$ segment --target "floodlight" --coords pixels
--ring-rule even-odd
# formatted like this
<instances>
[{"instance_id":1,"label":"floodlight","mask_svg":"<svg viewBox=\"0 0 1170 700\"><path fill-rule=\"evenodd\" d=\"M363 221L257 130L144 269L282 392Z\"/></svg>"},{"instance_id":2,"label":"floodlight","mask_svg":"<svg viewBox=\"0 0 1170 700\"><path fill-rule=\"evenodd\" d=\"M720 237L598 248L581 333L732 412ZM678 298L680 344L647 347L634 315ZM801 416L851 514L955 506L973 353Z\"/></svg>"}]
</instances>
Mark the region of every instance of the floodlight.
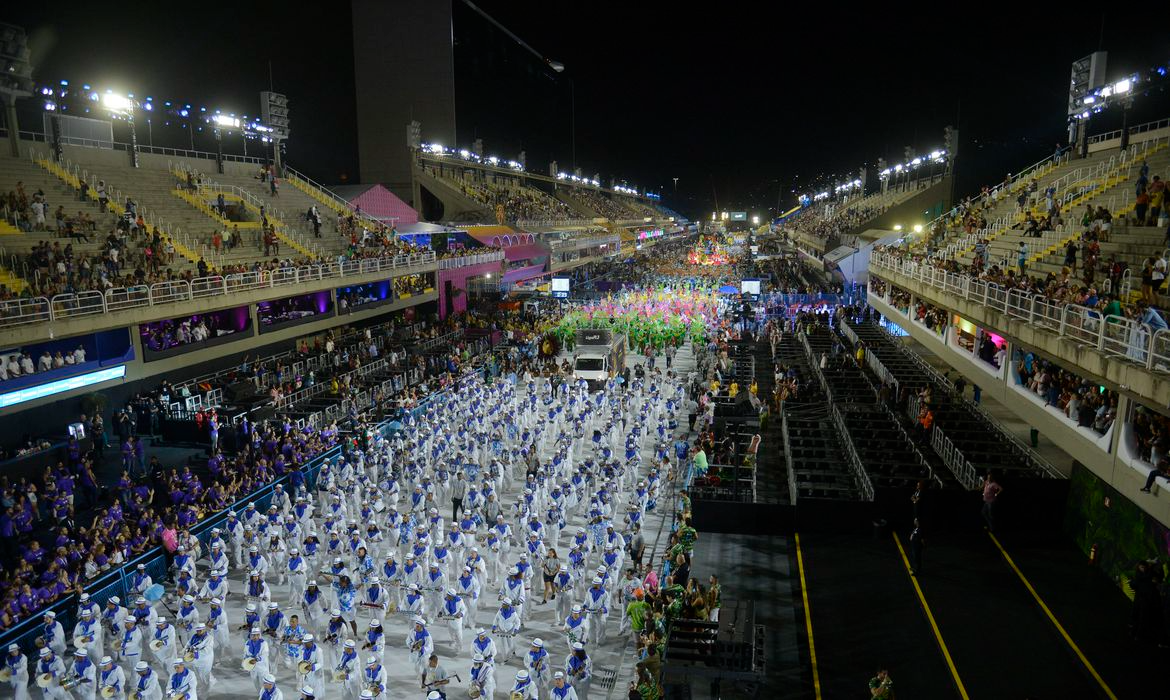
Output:
<instances>
[{"instance_id":1,"label":"floodlight","mask_svg":"<svg viewBox=\"0 0 1170 700\"><path fill-rule=\"evenodd\" d=\"M133 111L133 101L124 96L108 92L102 97L102 101L105 107L111 111L122 113L129 113Z\"/></svg>"},{"instance_id":2,"label":"floodlight","mask_svg":"<svg viewBox=\"0 0 1170 700\"><path fill-rule=\"evenodd\" d=\"M214 117L214 121L216 125L221 127L236 128L240 127L240 119L220 114L216 114Z\"/></svg>"},{"instance_id":3,"label":"floodlight","mask_svg":"<svg viewBox=\"0 0 1170 700\"><path fill-rule=\"evenodd\" d=\"M902 225L900 224L895 224L894 229L896 231L900 232L902 229Z\"/></svg>"},{"instance_id":4,"label":"floodlight","mask_svg":"<svg viewBox=\"0 0 1170 700\"><path fill-rule=\"evenodd\" d=\"M1116 83L1113 87L1113 93L1118 94L1128 92L1131 88L1131 80L1127 78Z\"/></svg>"},{"instance_id":5,"label":"floodlight","mask_svg":"<svg viewBox=\"0 0 1170 700\"><path fill-rule=\"evenodd\" d=\"M913 231L916 233L921 233L923 229L923 227L921 224L917 224L913 226Z\"/></svg>"}]
</instances>

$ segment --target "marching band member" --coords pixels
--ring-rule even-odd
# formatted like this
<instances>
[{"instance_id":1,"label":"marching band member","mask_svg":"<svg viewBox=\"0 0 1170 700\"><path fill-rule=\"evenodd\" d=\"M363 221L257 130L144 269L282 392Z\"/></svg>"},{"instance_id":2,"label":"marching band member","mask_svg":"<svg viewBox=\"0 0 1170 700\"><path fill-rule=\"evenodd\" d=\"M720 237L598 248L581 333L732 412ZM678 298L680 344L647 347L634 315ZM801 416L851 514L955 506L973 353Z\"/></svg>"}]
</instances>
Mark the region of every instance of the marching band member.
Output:
<instances>
[{"instance_id":1,"label":"marching band member","mask_svg":"<svg viewBox=\"0 0 1170 700\"><path fill-rule=\"evenodd\" d=\"M42 617L44 624L42 634L45 645L52 649L58 657L65 655L66 645L65 635L61 623L56 621L57 614L53 611L48 611Z\"/></svg>"},{"instance_id":2,"label":"marching band member","mask_svg":"<svg viewBox=\"0 0 1170 700\"><path fill-rule=\"evenodd\" d=\"M194 595L199 591L191 574L187 569L179 570L173 594L176 599L180 599L188 595Z\"/></svg>"},{"instance_id":3,"label":"marching band member","mask_svg":"<svg viewBox=\"0 0 1170 700\"><path fill-rule=\"evenodd\" d=\"M244 527L243 523L239 520L235 512L229 509L225 525L225 529L227 536L227 540L232 552L232 557L235 563L235 569L239 570L243 568L243 545L245 537Z\"/></svg>"},{"instance_id":4,"label":"marching band member","mask_svg":"<svg viewBox=\"0 0 1170 700\"><path fill-rule=\"evenodd\" d=\"M539 637L533 639L531 649L526 653L524 663L532 681L539 689L547 687L551 671L550 667L550 658L544 647L543 641Z\"/></svg>"},{"instance_id":5,"label":"marching band member","mask_svg":"<svg viewBox=\"0 0 1170 700\"><path fill-rule=\"evenodd\" d=\"M15 700L30 700L29 687L29 667L28 658L22 654L18 644L13 643L8 646L8 653L4 660L4 668L8 670L10 675L8 683L13 689Z\"/></svg>"},{"instance_id":6,"label":"marching band member","mask_svg":"<svg viewBox=\"0 0 1170 700\"><path fill-rule=\"evenodd\" d=\"M554 596L556 597L556 619L564 620L567 617L572 605L573 595L574 581L567 564L561 564L558 573L554 576L553 581Z\"/></svg>"},{"instance_id":7,"label":"marching band member","mask_svg":"<svg viewBox=\"0 0 1170 700\"><path fill-rule=\"evenodd\" d=\"M285 582L289 572L285 565L285 561L287 548L279 533L275 533L270 536L266 555L270 569L277 572L277 584L282 586ZM265 571L267 574L268 567Z\"/></svg>"},{"instance_id":8,"label":"marching band member","mask_svg":"<svg viewBox=\"0 0 1170 700\"><path fill-rule=\"evenodd\" d=\"M206 626L213 640L213 652L221 658L227 658L231 656L230 639L230 632L228 620L220 598L213 598L211 601Z\"/></svg>"},{"instance_id":9,"label":"marching band member","mask_svg":"<svg viewBox=\"0 0 1170 700\"><path fill-rule=\"evenodd\" d=\"M501 606L494 619L492 629L499 639L500 655L496 659L496 663L507 664L514 654L514 636L520 632L520 617L510 598L506 597L501 602Z\"/></svg>"},{"instance_id":10,"label":"marching band member","mask_svg":"<svg viewBox=\"0 0 1170 700\"><path fill-rule=\"evenodd\" d=\"M79 605L77 615L79 620L85 611L89 610L93 620L97 621L100 618L102 611L99 605L91 598L90 594L82 592L79 598Z\"/></svg>"},{"instance_id":11,"label":"marching band member","mask_svg":"<svg viewBox=\"0 0 1170 700\"><path fill-rule=\"evenodd\" d=\"M476 635L472 641L472 652L483 657L486 663L494 665L494 661L496 653L496 647L493 639L489 637L485 628L481 627L476 630Z\"/></svg>"},{"instance_id":12,"label":"marching band member","mask_svg":"<svg viewBox=\"0 0 1170 700\"><path fill-rule=\"evenodd\" d=\"M299 660L303 645L303 638L306 633L305 628L300 624L299 616L294 614L288 617L288 621L281 634L281 638L285 645L285 652L283 662L286 667L295 667Z\"/></svg>"},{"instance_id":13,"label":"marching band member","mask_svg":"<svg viewBox=\"0 0 1170 700\"><path fill-rule=\"evenodd\" d=\"M108 687L113 688L113 695L111 696L113 700L124 700L125 696L125 688L126 684L124 671L120 666L116 666L111 657L106 656L101 659L101 670L98 681L98 688L99 692L103 689Z\"/></svg>"},{"instance_id":14,"label":"marching band member","mask_svg":"<svg viewBox=\"0 0 1170 700\"><path fill-rule=\"evenodd\" d=\"M572 645L572 652L566 657L565 672L568 682L573 686L579 700L588 700L589 689L592 681L592 661L587 655L584 643L578 642Z\"/></svg>"},{"instance_id":15,"label":"marching band member","mask_svg":"<svg viewBox=\"0 0 1170 700\"><path fill-rule=\"evenodd\" d=\"M69 692L61 686L60 681L65 677L66 671L63 661L53 653L52 649L48 647L42 647L39 653L39 661L36 667L38 676L50 674L54 680L48 687L42 689L42 695L45 700L72 700Z\"/></svg>"},{"instance_id":16,"label":"marching band member","mask_svg":"<svg viewBox=\"0 0 1170 700\"><path fill-rule=\"evenodd\" d=\"M213 568L210 573L209 578L200 589L199 596L201 600L208 601L215 598L225 599L228 593L228 583L225 577L225 569Z\"/></svg>"},{"instance_id":17,"label":"marching band member","mask_svg":"<svg viewBox=\"0 0 1170 700\"><path fill-rule=\"evenodd\" d=\"M426 604L425 599L421 594L418 583L411 583L400 607L400 612L419 617L425 617L428 610Z\"/></svg>"},{"instance_id":18,"label":"marching band member","mask_svg":"<svg viewBox=\"0 0 1170 700\"><path fill-rule=\"evenodd\" d=\"M189 554L183 545L179 545L176 549L175 557L172 563L172 567L176 574L186 570L194 581L196 576L196 570L194 558Z\"/></svg>"},{"instance_id":19,"label":"marching band member","mask_svg":"<svg viewBox=\"0 0 1170 700\"><path fill-rule=\"evenodd\" d=\"M478 690L478 697L489 700L494 697L495 683L495 670L494 665L487 663L485 657L477 652L473 657L469 677L469 690Z\"/></svg>"},{"instance_id":20,"label":"marching band member","mask_svg":"<svg viewBox=\"0 0 1170 700\"><path fill-rule=\"evenodd\" d=\"M283 694L276 686L276 681L275 676L270 673L264 676L262 680L262 688L259 692L259 696L258 700L283 700Z\"/></svg>"},{"instance_id":21,"label":"marching band member","mask_svg":"<svg viewBox=\"0 0 1170 700\"><path fill-rule=\"evenodd\" d=\"M275 638L279 636L286 623L285 617L278 604L274 602L270 602L267 607L267 614L264 619L262 628L265 635Z\"/></svg>"},{"instance_id":22,"label":"marching band member","mask_svg":"<svg viewBox=\"0 0 1170 700\"><path fill-rule=\"evenodd\" d=\"M588 640L599 645L604 644L606 637L606 619L608 612L609 594L602 586L603 581L601 577L594 577L590 588L586 590L584 607L590 621L589 628L593 636Z\"/></svg>"},{"instance_id":23,"label":"marching band member","mask_svg":"<svg viewBox=\"0 0 1170 700\"><path fill-rule=\"evenodd\" d=\"M148 606L147 601L144 597L138 597L135 602L135 607L131 609L128 619L133 620L147 634L154 626L158 615L152 606Z\"/></svg>"},{"instance_id":24,"label":"marching band member","mask_svg":"<svg viewBox=\"0 0 1170 700\"><path fill-rule=\"evenodd\" d=\"M121 661L129 665L136 663L142 657L143 635L133 617L127 617L124 622L124 629L119 639L121 646L118 656Z\"/></svg>"},{"instance_id":25,"label":"marching band member","mask_svg":"<svg viewBox=\"0 0 1170 700\"><path fill-rule=\"evenodd\" d=\"M264 580L259 570L254 569L249 572L249 579L246 585L245 592L246 598L250 601L258 604L263 603L268 603L271 599L271 593L268 584Z\"/></svg>"},{"instance_id":26,"label":"marching band member","mask_svg":"<svg viewBox=\"0 0 1170 700\"><path fill-rule=\"evenodd\" d=\"M73 632L74 639L81 638L88 653L92 664L97 664L103 654L103 632L101 624L95 619L91 608L84 608L80 614L80 620L75 626Z\"/></svg>"},{"instance_id":27,"label":"marching band member","mask_svg":"<svg viewBox=\"0 0 1170 700\"><path fill-rule=\"evenodd\" d=\"M134 667L137 677L132 690L137 691L139 700L162 700L163 694L159 682L158 676L149 665L144 661L139 661Z\"/></svg>"},{"instance_id":28,"label":"marching band member","mask_svg":"<svg viewBox=\"0 0 1170 700\"><path fill-rule=\"evenodd\" d=\"M132 590L142 596L153 583L151 577L145 573L145 564L138 564L136 568L136 573L132 575L130 581Z\"/></svg>"},{"instance_id":29,"label":"marching band member","mask_svg":"<svg viewBox=\"0 0 1170 700\"><path fill-rule=\"evenodd\" d=\"M439 619L445 620L451 641L457 654L463 651L463 631L464 621L467 615L466 607L463 601L457 594L455 588L447 588L443 605L438 612Z\"/></svg>"},{"instance_id":30,"label":"marching band member","mask_svg":"<svg viewBox=\"0 0 1170 700\"><path fill-rule=\"evenodd\" d=\"M379 577L373 576L370 580L363 593L361 606L368 612L376 617L382 617L386 615L388 607L389 595L381 586Z\"/></svg>"},{"instance_id":31,"label":"marching band member","mask_svg":"<svg viewBox=\"0 0 1170 700\"><path fill-rule=\"evenodd\" d=\"M337 608L330 611L330 618L325 626L324 635L322 642L326 650L328 658L328 664L333 665L334 660L340 656L342 637L346 627L345 623L340 616L340 612Z\"/></svg>"},{"instance_id":32,"label":"marching band member","mask_svg":"<svg viewBox=\"0 0 1170 700\"><path fill-rule=\"evenodd\" d=\"M509 598L515 606L521 620L525 620L526 585L519 568L515 567L509 570L509 576L505 579L499 595Z\"/></svg>"},{"instance_id":33,"label":"marching band member","mask_svg":"<svg viewBox=\"0 0 1170 700\"><path fill-rule=\"evenodd\" d=\"M464 617L464 627L470 629L473 625L474 618L477 612L480 589L479 579L472 572L471 566L464 566L461 576L454 581L454 587L465 606L466 610Z\"/></svg>"},{"instance_id":34,"label":"marching band member","mask_svg":"<svg viewBox=\"0 0 1170 700\"><path fill-rule=\"evenodd\" d=\"M185 662L181 657L175 659L172 663L173 671L167 684L167 697L176 697L181 694L185 696L186 700L198 700L198 682L195 674L186 669Z\"/></svg>"},{"instance_id":35,"label":"marching band member","mask_svg":"<svg viewBox=\"0 0 1170 700\"><path fill-rule=\"evenodd\" d=\"M382 693L386 691L387 687L387 675L385 667L381 664L381 657L377 655L371 655L367 657L367 665L363 673L362 684L364 690L368 690L376 697L380 697Z\"/></svg>"},{"instance_id":36,"label":"marching band member","mask_svg":"<svg viewBox=\"0 0 1170 700\"><path fill-rule=\"evenodd\" d=\"M181 651L178 647L179 643L175 628L168 624L166 617L158 617L156 626L152 633L151 641L149 645L155 658L166 668L175 657L180 655Z\"/></svg>"},{"instance_id":37,"label":"marching band member","mask_svg":"<svg viewBox=\"0 0 1170 700\"><path fill-rule=\"evenodd\" d=\"M195 606L195 598L189 595L184 597L177 613L177 625L182 630L181 639L185 640L190 637L194 630L195 626L200 622L201 616L200 612Z\"/></svg>"},{"instance_id":38,"label":"marching band member","mask_svg":"<svg viewBox=\"0 0 1170 700\"><path fill-rule=\"evenodd\" d=\"M90 662L86 648L79 648L74 651L74 664L70 674L79 681L75 687L76 693L81 700L94 700L97 692L97 671L98 665L102 665L102 660L108 660L109 656L101 658L97 664Z\"/></svg>"},{"instance_id":39,"label":"marching band member","mask_svg":"<svg viewBox=\"0 0 1170 700\"><path fill-rule=\"evenodd\" d=\"M560 671L556 671L553 676L553 684L549 698L549 700L578 700L578 697L573 687L566 683L566 678L564 672Z\"/></svg>"},{"instance_id":40,"label":"marching band member","mask_svg":"<svg viewBox=\"0 0 1170 700\"><path fill-rule=\"evenodd\" d=\"M588 619L583 613L582 607L578 604L574 604L571 609L571 613L565 618L562 626L566 635L567 641L570 647L574 644L580 642L585 642L588 638L590 624Z\"/></svg>"},{"instance_id":41,"label":"marching band member","mask_svg":"<svg viewBox=\"0 0 1170 700\"><path fill-rule=\"evenodd\" d=\"M306 627L315 631L320 631L321 626L329 618L329 609L326 598L318 586L316 580L310 580L304 592L301 596L301 608L304 614Z\"/></svg>"},{"instance_id":42,"label":"marching band member","mask_svg":"<svg viewBox=\"0 0 1170 700\"><path fill-rule=\"evenodd\" d=\"M322 649L316 642L313 634L304 634L302 650L298 663L298 685L307 685L317 688L324 688L324 666ZM308 664L308 673L302 673L301 668L304 664Z\"/></svg>"},{"instance_id":43,"label":"marching band member","mask_svg":"<svg viewBox=\"0 0 1170 700\"><path fill-rule=\"evenodd\" d=\"M414 628L407 633L405 644L409 651L409 657L413 663L417 674L421 677L425 674L427 661L433 652L433 639L426 627L425 620L421 617L413 618Z\"/></svg>"},{"instance_id":44,"label":"marching band member","mask_svg":"<svg viewBox=\"0 0 1170 700\"><path fill-rule=\"evenodd\" d=\"M289 598L294 601L302 597L306 586L308 567L307 561L302 557L298 548L294 548L289 551L289 558L285 568L288 574L289 586Z\"/></svg>"},{"instance_id":45,"label":"marching band member","mask_svg":"<svg viewBox=\"0 0 1170 700\"><path fill-rule=\"evenodd\" d=\"M254 664L249 672L256 692L259 693L263 676L269 672L269 647L267 641L262 638L260 627L253 627L250 631L249 639L245 642L242 656L247 664L249 659L255 659Z\"/></svg>"},{"instance_id":46,"label":"marching band member","mask_svg":"<svg viewBox=\"0 0 1170 700\"><path fill-rule=\"evenodd\" d=\"M344 641L344 650L334 669L338 673L344 674L342 688L344 700L353 700L359 696L361 676L355 642L351 638Z\"/></svg>"},{"instance_id":47,"label":"marching band member","mask_svg":"<svg viewBox=\"0 0 1170 700\"><path fill-rule=\"evenodd\" d=\"M258 546L254 545L249 547L249 555L246 562L251 571L257 572L257 574L262 580L265 579L269 569L269 561L260 551Z\"/></svg>"},{"instance_id":48,"label":"marching band member","mask_svg":"<svg viewBox=\"0 0 1170 700\"><path fill-rule=\"evenodd\" d=\"M366 636L366 640L362 646L362 650L369 650L380 657L384 654L385 648L385 639L383 630L380 621L376 618L371 620Z\"/></svg>"},{"instance_id":49,"label":"marching band member","mask_svg":"<svg viewBox=\"0 0 1170 700\"><path fill-rule=\"evenodd\" d=\"M260 626L260 616L256 604L250 602L245 605L245 613L244 622L236 629L243 630L250 630L251 628Z\"/></svg>"},{"instance_id":50,"label":"marching band member","mask_svg":"<svg viewBox=\"0 0 1170 700\"><path fill-rule=\"evenodd\" d=\"M422 566L416 563L415 557L412 553L408 553L405 557L402 573L401 582L404 586L408 587L412 584L416 584L420 590L423 586L426 573Z\"/></svg>"},{"instance_id":51,"label":"marching band member","mask_svg":"<svg viewBox=\"0 0 1170 700\"><path fill-rule=\"evenodd\" d=\"M529 672L525 670L519 670L515 676L515 681L510 692L510 697L520 700L539 700L538 689L535 683L531 681Z\"/></svg>"},{"instance_id":52,"label":"marching band member","mask_svg":"<svg viewBox=\"0 0 1170 700\"><path fill-rule=\"evenodd\" d=\"M194 657L191 663L200 683L206 687L209 695L216 680L213 674L215 651L215 642L205 623L198 623L195 628L191 638L187 645L187 649Z\"/></svg>"},{"instance_id":53,"label":"marching band member","mask_svg":"<svg viewBox=\"0 0 1170 700\"><path fill-rule=\"evenodd\" d=\"M105 610L103 611L101 621L105 631L111 635L111 639L115 639L119 637L123 628L123 622L129 613L127 609L120 606L120 599L116 596L111 596L108 600Z\"/></svg>"},{"instance_id":54,"label":"marching band member","mask_svg":"<svg viewBox=\"0 0 1170 700\"><path fill-rule=\"evenodd\" d=\"M441 607L443 592L446 588L446 578L439 566L438 562L431 560L424 588L426 595L428 609L436 611Z\"/></svg>"}]
</instances>

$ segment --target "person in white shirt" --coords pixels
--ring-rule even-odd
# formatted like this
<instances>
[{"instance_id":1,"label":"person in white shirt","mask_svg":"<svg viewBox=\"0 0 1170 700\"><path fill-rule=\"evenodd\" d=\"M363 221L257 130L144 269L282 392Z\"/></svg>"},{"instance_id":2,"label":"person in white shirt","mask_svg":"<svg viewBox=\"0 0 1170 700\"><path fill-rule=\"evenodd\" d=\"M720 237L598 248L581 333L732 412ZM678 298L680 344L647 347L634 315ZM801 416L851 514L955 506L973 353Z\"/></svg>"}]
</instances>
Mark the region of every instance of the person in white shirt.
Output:
<instances>
[{"instance_id":1,"label":"person in white shirt","mask_svg":"<svg viewBox=\"0 0 1170 700\"><path fill-rule=\"evenodd\" d=\"M158 676L145 661L140 661L135 666L135 672L137 676L133 684L132 689L138 693L141 700L162 700L163 695L159 682Z\"/></svg>"},{"instance_id":2,"label":"person in white shirt","mask_svg":"<svg viewBox=\"0 0 1170 700\"><path fill-rule=\"evenodd\" d=\"M8 370L8 361L4 358L0 357L0 382L9 379Z\"/></svg>"},{"instance_id":3,"label":"person in white shirt","mask_svg":"<svg viewBox=\"0 0 1170 700\"><path fill-rule=\"evenodd\" d=\"M111 657L106 656L101 659L101 670L99 674L98 685L99 692L103 689L109 687L114 689L112 697L115 700L123 700L126 696L125 692L126 686L124 671L120 666L115 665Z\"/></svg>"},{"instance_id":4,"label":"person in white shirt","mask_svg":"<svg viewBox=\"0 0 1170 700\"><path fill-rule=\"evenodd\" d=\"M65 359L60 351L57 351L54 355L52 359L52 365L54 369L60 368L66 365Z\"/></svg>"},{"instance_id":5,"label":"person in white shirt","mask_svg":"<svg viewBox=\"0 0 1170 700\"><path fill-rule=\"evenodd\" d=\"M28 375L34 374L36 371L32 360L30 356L26 354L21 356L20 363L20 368L22 373Z\"/></svg>"},{"instance_id":6,"label":"person in white shirt","mask_svg":"<svg viewBox=\"0 0 1170 700\"><path fill-rule=\"evenodd\" d=\"M20 365L18 364L19 356L14 354L14 355L9 356L7 366L7 374L11 377L18 377L22 375Z\"/></svg>"},{"instance_id":7,"label":"person in white shirt","mask_svg":"<svg viewBox=\"0 0 1170 700\"><path fill-rule=\"evenodd\" d=\"M74 658L72 666L69 671L80 680L74 691L81 700L94 700L97 690L97 674L98 664L89 661L86 648L78 648L74 653Z\"/></svg>"}]
</instances>

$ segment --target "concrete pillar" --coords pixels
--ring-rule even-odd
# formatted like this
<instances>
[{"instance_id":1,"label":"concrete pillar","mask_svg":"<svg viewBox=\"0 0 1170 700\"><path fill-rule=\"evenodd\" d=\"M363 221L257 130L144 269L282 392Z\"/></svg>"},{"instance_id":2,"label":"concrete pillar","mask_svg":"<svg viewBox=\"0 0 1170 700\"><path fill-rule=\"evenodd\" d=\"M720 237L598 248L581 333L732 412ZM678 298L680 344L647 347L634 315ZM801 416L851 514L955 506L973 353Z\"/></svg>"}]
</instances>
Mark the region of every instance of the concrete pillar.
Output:
<instances>
[{"instance_id":1,"label":"concrete pillar","mask_svg":"<svg viewBox=\"0 0 1170 700\"><path fill-rule=\"evenodd\" d=\"M7 95L4 101L5 105L6 124L11 157L20 157L19 136L19 125L15 103L15 99Z\"/></svg>"}]
</instances>

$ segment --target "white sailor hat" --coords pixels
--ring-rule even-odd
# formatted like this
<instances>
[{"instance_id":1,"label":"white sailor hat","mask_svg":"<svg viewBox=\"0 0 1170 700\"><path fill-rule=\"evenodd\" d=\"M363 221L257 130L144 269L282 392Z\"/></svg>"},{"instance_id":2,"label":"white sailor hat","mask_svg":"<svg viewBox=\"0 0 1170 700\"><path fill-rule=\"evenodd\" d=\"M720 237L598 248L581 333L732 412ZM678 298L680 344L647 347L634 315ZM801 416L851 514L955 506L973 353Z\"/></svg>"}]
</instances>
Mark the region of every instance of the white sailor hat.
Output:
<instances>
[{"instance_id":1,"label":"white sailor hat","mask_svg":"<svg viewBox=\"0 0 1170 700\"><path fill-rule=\"evenodd\" d=\"M356 647L356 645L355 641L351 639L347 639L344 643L343 647L348 648L352 648Z\"/></svg>"},{"instance_id":2,"label":"white sailor hat","mask_svg":"<svg viewBox=\"0 0 1170 700\"><path fill-rule=\"evenodd\" d=\"M556 671L553 675L553 679L555 680L560 679L564 679L564 673L561 671Z\"/></svg>"},{"instance_id":3,"label":"white sailor hat","mask_svg":"<svg viewBox=\"0 0 1170 700\"><path fill-rule=\"evenodd\" d=\"M48 656L52 653L51 649L47 647L42 647L38 655L43 658Z\"/></svg>"},{"instance_id":4,"label":"white sailor hat","mask_svg":"<svg viewBox=\"0 0 1170 700\"><path fill-rule=\"evenodd\" d=\"M592 584L597 585L599 585L603 583L603 581L601 577L597 577L595 576L592 580Z\"/></svg>"},{"instance_id":5,"label":"white sailor hat","mask_svg":"<svg viewBox=\"0 0 1170 700\"><path fill-rule=\"evenodd\" d=\"M211 599L210 604L213 605L218 606L222 606L222 601L220 598L216 597Z\"/></svg>"},{"instance_id":6,"label":"white sailor hat","mask_svg":"<svg viewBox=\"0 0 1170 700\"><path fill-rule=\"evenodd\" d=\"M532 646L539 648L543 648L543 641L539 637L533 639Z\"/></svg>"},{"instance_id":7,"label":"white sailor hat","mask_svg":"<svg viewBox=\"0 0 1170 700\"><path fill-rule=\"evenodd\" d=\"M250 630L249 634L252 635L257 635L261 634L261 631L259 627L252 627Z\"/></svg>"},{"instance_id":8,"label":"white sailor hat","mask_svg":"<svg viewBox=\"0 0 1170 700\"><path fill-rule=\"evenodd\" d=\"M18 644L14 643L13 643L8 646L8 651L11 652L15 652L13 651L19 652L20 648Z\"/></svg>"},{"instance_id":9,"label":"white sailor hat","mask_svg":"<svg viewBox=\"0 0 1170 700\"><path fill-rule=\"evenodd\" d=\"M253 603L247 603L245 609L248 612L255 612L257 608L255 604Z\"/></svg>"},{"instance_id":10,"label":"white sailor hat","mask_svg":"<svg viewBox=\"0 0 1170 700\"><path fill-rule=\"evenodd\" d=\"M582 612L582 606L579 604L574 604L571 609L572 614L573 613L578 613Z\"/></svg>"},{"instance_id":11,"label":"white sailor hat","mask_svg":"<svg viewBox=\"0 0 1170 700\"><path fill-rule=\"evenodd\" d=\"M167 620L165 616L159 616L156 620L156 624L166 624Z\"/></svg>"},{"instance_id":12,"label":"white sailor hat","mask_svg":"<svg viewBox=\"0 0 1170 700\"><path fill-rule=\"evenodd\" d=\"M334 608L330 610L330 614L332 617L336 617L340 616L341 612L338 608Z\"/></svg>"},{"instance_id":13,"label":"white sailor hat","mask_svg":"<svg viewBox=\"0 0 1170 700\"><path fill-rule=\"evenodd\" d=\"M303 636L302 641L306 643L314 641L314 637L311 633L307 633Z\"/></svg>"},{"instance_id":14,"label":"white sailor hat","mask_svg":"<svg viewBox=\"0 0 1170 700\"><path fill-rule=\"evenodd\" d=\"M139 673L149 672L149 664L144 661L138 661L135 665L135 671Z\"/></svg>"},{"instance_id":15,"label":"white sailor hat","mask_svg":"<svg viewBox=\"0 0 1170 700\"><path fill-rule=\"evenodd\" d=\"M278 603L274 602L269 602L267 606L268 610L275 610L279 609L279 607Z\"/></svg>"},{"instance_id":16,"label":"white sailor hat","mask_svg":"<svg viewBox=\"0 0 1170 700\"><path fill-rule=\"evenodd\" d=\"M84 617L88 617L92 616L92 612L90 609L86 609L81 611L81 616Z\"/></svg>"},{"instance_id":17,"label":"white sailor hat","mask_svg":"<svg viewBox=\"0 0 1170 700\"><path fill-rule=\"evenodd\" d=\"M275 684L276 680L275 676L270 673L264 675L263 679L263 683L268 684Z\"/></svg>"},{"instance_id":18,"label":"white sailor hat","mask_svg":"<svg viewBox=\"0 0 1170 700\"><path fill-rule=\"evenodd\" d=\"M516 673L515 678L517 680L523 681L528 680L529 676L529 672L525 670L521 670Z\"/></svg>"},{"instance_id":19,"label":"white sailor hat","mask_svg":"<svg viewBox=\"0 0 1170 700\"><path fill-rule=\"evenodd\" d=\"M88 652L84 645L77 648L74 652L74 656L79 658L87 656Z\"/></svg>"}]
</instances>

